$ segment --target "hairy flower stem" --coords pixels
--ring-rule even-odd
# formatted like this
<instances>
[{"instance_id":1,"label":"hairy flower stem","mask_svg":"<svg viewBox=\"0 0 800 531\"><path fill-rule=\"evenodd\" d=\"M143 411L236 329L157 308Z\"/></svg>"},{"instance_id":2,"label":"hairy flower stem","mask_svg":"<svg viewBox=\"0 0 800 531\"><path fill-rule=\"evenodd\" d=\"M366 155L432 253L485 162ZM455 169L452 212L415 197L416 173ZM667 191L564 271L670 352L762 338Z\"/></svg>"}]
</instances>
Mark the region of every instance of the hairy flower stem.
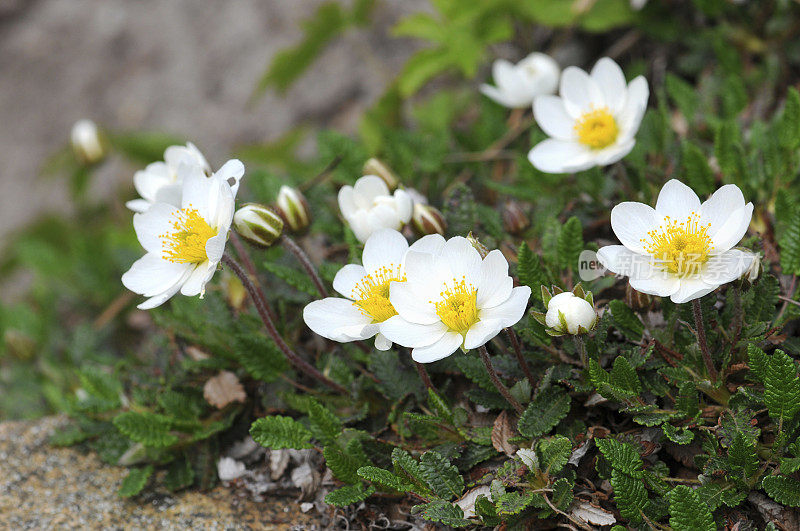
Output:
<instances>
[{"instance_id":1,"label":"hairy flower stem","mask_svg":"<svg viewBox=\"0 0 800 531\"><path fill-rule=\"evenodd\" d=\"M698 342L706 369L711 379L712 383L716 383L718 373L715 367L709 351L705 331L705 327L702 314L701 304L699 299L694 299L692 302L696 331Z\"/></svg>"},{"instance_id":2,"label":"hairy flower stem","mask_svg":"<svg viewBox=\"0 0 800 531\"><path fill-rule=\"evenodd\" d=\"M529 366L523 355L519 341L519 340L513 330L508 326L505 330L516 356L518 362L530 385L534 385L533 375Z\"/></svg>"},{"instance_id":3,"label":"hairy flower stem","mask_svg":"<svg viewBox=\"0 0 800 531\"><path fill-rule=\"evenodd\" d=\"M514 407L518 414L522 414L524 410L523 406L517 401L506 386L502 383L493 367L486 347L482 345L478 349L482 360L493 383L502 396Z\"/></svg>"},{"instance_id":4,"label":"hairy flower stem","mask_svg":"<svg viewBox=\"0 0 800 531\"><path fill-rule=\"evenodd\" d=\"M278 332L270 315L262 290L253 283L240 265L226 253L221 261L230 268L239 278L250 296L265 327L267 332L292 365L312 378L339 392L348 394L347 389L329 379L313 366L304 360L289 347Z\"/></svg>"},{"instance_id":5,"label":"hairy flower stem","mask_svg":"<svg viewBox=\"0 0 800 531\"><path fill-rule=\"evenodd\" d=\"M241 239L235 231L230 231L229 236L229 240L236 251L237 255L241 261L243 266L250 278L257 287L259 284L256 270L254 264L246 248ZM276 317L270 307L265 307L271 320L275 321Z\"/></svg>"},{"instance_id":6,"label":"hairy flower stem","mask_svg":"<svg viewBox=\"0 0 800 531\"><path fill-rule=\"evenodd\" d=\"M433 384L430 378L429 374L423 364L415 361L415 365L418 373L425 386L427 390L432 390L436 393L436 389Z\"/></svg>"},{"instance_id":7,"label":"hairy flower stem","mask_svg":"<svg viewBox=\"0 0 800 531\"><path fill-rule=\"evenodd\" d=\"M583 337L579 335L575 335L573 338L578 351L581 363L584 369L588 369L588 358L585 343Z\"/></svg>"},{"instance_id":8,"label":"hairy flower stem","mask_svg":"<svg viewBox=\"0 0 800 531\"><path fill-rule=\"evenodd\" d=\"M280 239L285 248L287 248L295 257L299 262L314 284L316 288L322 297L328 297L328 292L316 269L305 252L302 249L294 240L284 233Z\"/></svg>"}]
</instances>

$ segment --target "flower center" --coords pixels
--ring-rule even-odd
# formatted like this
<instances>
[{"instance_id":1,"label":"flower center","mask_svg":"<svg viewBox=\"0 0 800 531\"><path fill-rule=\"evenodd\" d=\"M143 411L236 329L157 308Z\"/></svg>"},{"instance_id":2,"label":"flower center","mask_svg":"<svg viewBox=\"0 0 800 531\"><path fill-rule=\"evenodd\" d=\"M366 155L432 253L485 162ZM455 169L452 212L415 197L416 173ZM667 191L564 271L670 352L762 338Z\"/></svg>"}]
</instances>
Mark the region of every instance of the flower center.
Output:
<instances>
[{"instance_id":1,"label":"flower center","mask_svg":"<svg viewBox=\"0 0 800 531\"><path fill-rule=\"evenodd\" d=\"M701 225L699 214L692 212L685 221L679 222L667 216L662 224L656 229L648 232L649 242L646 238L641 240L646 251L654 256L657 262L671 273L683 277L699 273L701 267L708 259L710 253L715 250L708 232L711 224Z\"/></svg>"},{"instance_id":2,"label":"flower center","mask_svg":"<svg viewBox=\"0 0 800 531\"><path fill-rule=\"evenodd\" d=\"M463 334L478 321L477 290L463 279L459 281L453 280L453 285L440 293L442 300L435 303L436 313L444 324L451 330Z\"/></svg>"},{"instance_id":3,"label":"flower center","mask_svg":"<svg viewBox=\"0 0 800 531\"><path fill-rule=\"evenodd\" d=\"M354 303L364 315L370 317L376 322L382 322L398 314L389 300L390 283L394 281L399 282L405 282L406 278L399 265L390 264L381 268L374 272L363 277L356 285L353 290Z\"/></svg>"},{"instance_id":4,"label":"flower center","mask_svg":"<svg viewBox=\"0 0 800 531\"><path fill-rule=\"evenodd\" d=\"M579 142L593 149L602 149L612 144L616 141L619 132L616 120L606 107L602 107L585 113L577 120L574 126L575 133L577 134Z\"/></svg>"},{"instance_id":5,"label":"flower center","mask_svg":"<svg viewBox=\"0 0 800 531\"><path fill-rule=\"evenodd\" d=\"M207 260L206 243L210 238L216 236L216 232L200 215L196 209L190 207L176 211L175 220L171 222L172 229L158 237L163 241L162 251L164 259L174 263L201 263Z\"/></svg>"}]
</instances>

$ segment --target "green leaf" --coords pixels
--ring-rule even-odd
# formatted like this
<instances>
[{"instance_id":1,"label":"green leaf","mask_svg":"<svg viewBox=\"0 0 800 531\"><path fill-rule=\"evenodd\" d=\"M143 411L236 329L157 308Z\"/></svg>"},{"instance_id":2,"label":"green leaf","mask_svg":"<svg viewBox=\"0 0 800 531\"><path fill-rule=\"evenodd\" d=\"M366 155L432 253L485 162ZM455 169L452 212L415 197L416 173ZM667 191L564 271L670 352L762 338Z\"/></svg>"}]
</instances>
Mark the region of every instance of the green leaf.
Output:
<instances>
[{"instance_id":1,"label":"green leaf","mask_svg":"<svg viewBox=\"0 0 800 531\"><path fill-rule=\"evenodd\" d=\"M673 101L689 123L693 122L698 103L697 92L693 86L677 76L668 72L665 79L665 87L668 95Z\"/></svg>"},{"instance_id":2,"label":"green leaf","mask_svg":"<svg viewBox=\"0 0 800 531\"><path fill-rule=\"evenodd\" d=\"M765 389L764 400L770 415L775 421L787 421L792 419L800 408L800 379L798 379L796 366L793 360L781 350L776 350L772 356L768 356L768 361L763 381Z\"/></svg>"},{"instance_id":3,"label":"green leaf","mask_svg":"<svg viewBox=\"0 0 800 531\"><path fill-rule=\"evenodd\" d=\"M712 170L705 155L700 148L688 141L683 141L681 148L681 159L687 183L700 197L713 193L715 186L714 175Z\"/></svg>"},{"instance_id":4,"label":"green leaf","mask_svg":"<svg viewBox=\"0 0 800 531\"><path fill-rule=\"evenodd\" d=\"M622 301L618 299L614 299L609 302L609 306L613 319L615 327L627 338L633 341L638 342L642 339L642 335L644 330L644 325L636 314Z\"/></svg>"},{"instance_id":5,"label":"green leaf","mask_svg":"<svg viewBox=\"0 0 800 531\"><path fill-rule=\"evenodd\" d=\"M433 492L440 498L449 500L462 494L464 487L464 481L456 466L452 465L446 458L436 451L429 451L421 455L419 465L420 471L422 476Z\"/></svg>"},{"instance_id":6,"label":"green leaf","mask_svg":"<svg viewBox=\"0 0 800 531\"><path fill-rule=\"evenodd\" d=\"M418 52L407 61L399 77L398 86L399 91L402 97L406 98L415 93L433 77L446 70L452 66L451 56L444 50L438 49L425 49Z\"/></svg>"},{"instance_id":7,"label":"green leaf","mask_svg":"<svg viewBox=\"0 0 800 531\"><path fill-rule=\"evenodd\" d=\"M641 384L635 370L624 356L616 357L610 374L605 371L595 359L589 359L589 374L590 380L597 390L600 395L610 400L624 401L638 395L641 391Z\"/></svg>"},{"instance_id":8,"label":"green leaf","mask_svg":"<svg viewBox=\"0 0 800 531\"><path fill-rule=\"evenodd\" d=\"M250 434L257 443L265 447L273 449L282 449L286 448L299 449L311 448L314 446L310 442L312 435L310 431L301 424L290 417L278 416L271 416L258 419L253 423L250 429Z\"/></svg>"},{"instance_id":9,"label":"green leaf","mask_svg":"<svg viewBox=\"0 0 800 531\"><path fill-rule=\"evenodd\" d=\"M622 442L615 439L607 438L602 439L596 439L595 443L601 452L608 461L612 468L638 479L642 478L642 471L643 463L640 455L631 444Z\"/></svg>"},{"instance_id":10,"label":"green leaf","mask_svg":"<svg viewBox=\"0 0 800 531\"><path fill-rule=\"evenodd\" d=\"M767 494L778 503L793 507L800 507L800 481L789 477L777 475L779 476L767 476L762 481L762 487Z\"/></svg>"},{"instance_id":11,"label":"green leaf","mask_svg":"<svg viewBox=\"0 0 800 531\"><path fill-rule=\"evenodd\" d=\"M414 506L412 509L412 514L416 514L427 521L458 528L474 525L474 522L464 518L464 513L460 507L451 503L443 501L435 501L430 503Z\"/></svg>"},{"instance_id":12,"label":"green leaf","mask_svg":"<svg viewBox=\"0 0 800 531\"><path fill-rule=\"evenodd\" d=\"M128 474L123 480L118 491L118 495L123 498L128 498L138 495L143 489L154 470L153 465L147 465L149 466L138 468L131 468Z\"/></svg>"},{"instance_id":13,"label":"green leaf","mask_svg":"<svg viewBox=\"0 0 800 531\"><path fill-rule=\"evenodd\" d=\"M164 484L167 489L174 492L192 485L195 477L195 472L189 460L185 458L178 458L171 463L164 478Z\"/></svg>"},{"instance_id":14,"label":"green leaf","mask_svg":"<svg viewBox=\"0 0 800 531\"><path fill-rule=\"evenodd\" d=\"M403 476L415 486L414 491L425 496L430 490L425 480L422 469L417 461L407 452L399 448L394 448L392 452L392 461L395 471L398 475Z\"/></svg>"},{"instance_id":15,"label":"green leaf","mask_svg":"<svg viewBox=\"0 0 800 531\"><path fill-rule=\"evenodd\" d=\"M364 464L361 460L349 455L335 446L331 445L323 448L323 454L327 466L336 478L345 483L353 484L360 483L361 480L357 472L360 467Z\"/></svg>"},{"instance_id":16,"label":"green leaf","mask_svg":"<svg viewBox=\"0 0 800 531\"><path fill-rule=\"evenodd\" d=\"M643 481L621 471L617 469L612 469L611 484L613 488L615 500L622 516L636 522L641 521L641 513L647 504L648 500L647 492Z\"/></svg>"},{"instance_id":17,"label":"green leaf","mask_svg":"<svg viewBox=\"0 0 800 531\"><path fill-rule=\"evenodd\" d=\"M503 493L500 497L495 500L496 513L500 516L510 516L519 514L527 508L533 501L535 494L533 493L523 493L515 491Z\"/></svg>"},{"instance_id":18,"label":"green leaf","mask_svg":"<svg viewBox=\"0 0 800 531\"><path fill-rule=\"evenodd\" d=\"M780 458L780 469L781 473L786 474L792 474L800 470L800 457L793 457L789 458Z\"/></svg>"},{"instance_id":19,"label":"green leaf","mask_svg":"<svg viewBox=\"0 0 800 531\"><path fill-rule=\"evenodd\" d=\"M307 404L307 412L309 416L311 434L325 445L332 444L335 439L341 434L343 427L341 420L333 413L321 404L315 399L309 397Z\"/></svg>"},{"instance_id":20,"label":"green leaf","mask_svg":"<svg viewBox=\"0 0 800 531\"><path fill-rule=\"evenodd\" d=\"M572 502L574 497L573 494L573 485L568 478L561 478L552 484L551 488L553 489L551 502L557 507L562 510L566 510Z\"/></svg>"},{"instance_id":21,"label":"green leaf","mask_svg":"<svg viewBox=\"0 0 800 531\"><path fill-rule=\"evenodd\" d=\"M696 492L687 486L683 485L678 485L667 494L669 502L670 519L669 522L671 527L676 531L713 531L717 528L707 505L701 502Z\"/></svg>"},{"instance_id":22,"label":"green leaf","mask_svg":"<svg viewBox=\"0 0 800 531\"><path fill-rule=\"evenodd\" d=\"M781 267L784 274L791 275L800 275L800 219L797 208L793 208L788 220L777 220L783 225L783 230L778 239L780 250Z\"/></svg>"},{"instance_id":23,"label":"green leaf","mask_svg":"<svg viewBox=\"0 0 800 531\"><path fill-rule=\"evenodd\" d=\"M694 434L691 430L684 428L678 428L667 422L662 424L662 429L666 437L673 442L680 445L685 445L691 443L694 438Z\"/></svg>"},{"instance_id":24,"label":"green leaf","mask_svg":"<svg viewBox=\"0 0 800 531\"><path fill-rule=\"evenodd\" d=\"M524 241L520 246L518 252L518 264L517 273L521 284L529 286L532 291L532 295L538 299L541 299L541 286L548 283L548 278L542 263L542 258L533 252Z\"/></svg>"},{"instance_id":25,"label":"green leaf","mask_svg":"<svg viewBox=\"0 0 800 531\"><path fill-rule=\"evenodd\" d=\"M441 419L442 418L447 424L453 425L453 412L444 400L432 389L428 389L428 402Z\"/></svg>"},{"instance_id":26,"label":"green leaf","mask_svg":"<svg viewBox=\"0 0 800 531\"><path fill-rule=\"evenodd\" d=\"M402 478L387 470L373 466L364 466L357 469L357 474L362 478L394 491L405 492L412 490L412 486Z\"/></svg>"},{"instance_id":27,"label":"green leaf","mask_svg":"<svg viewBox=\"0 0 800 531\"><path fill-rule=\"evenodd\" d=\"M796 149L800 144L800 94L795 87L789 87L784 108L776 124L778 141L780 145L788 149Z\"/></svg>"},{"instance_id":28,"label":"green leaf","mask_svg":"<svg viewBox=\"0 0 800 531\"><path fill-rule=\"evenodd\" d=\"M135 442L139 442L149 447L164 447L172 445L178 441L178 437L170 433L170 422L166 417L152 413L146 412L137 412L129 411L121 413L114 418L113 422L119 431Z\"/></svg>"},{"instance_id":29,"label":"green leaf","mask_svg":"<svg viewBox=\"0 0 800 531\"><path fill-rule=\"evenodd\" d=\"M743 149L740 142L738 126L735 121L727 121L720 124L716 131L714 148L716 156L723 174L729 180L738 181L744 172L744 158Z\"/></svg>"},{"instance_id":30,"label":"green leaf","mask_svg":"<svg viewBox=\"0 0 800 531\"><path fill-rule=\"evenodd\" d=\"M366 487L361 483L356 485L347 485L328 493L325 497L325 503L338 507L345 507L349 505L363 501L375 492L375 488L371 485Z\"/></svg>"},{"instance_id":31,"label":"green leaf","mask_svg":"<svg viewBox=\"0 0 800 531\"><path fill-rule=\"evenodd\" d=\"M537 442L539 465L542 471L547 474L556 474L561 471L567 463L572 452L572 444L565 436L557 435L553 437L542 439Z\"/></svg>"},{"instance_id":32,"label":"green leaf","mask_svg":"<svg viewBox=\"0 0 800 531\"><path fill-rule=\"evenodd\" d=\"M549 387L536 396L523 413L518 422L517 428L520 434L529 438L534 438L546 434L551 430L569 413L571 402L571 396L564 392L558 387Z\"/></svg>"},{"instance_id":33,"label":"green leaf","mask_svg":"<svg viewBox=\"0 0 800 531\"><path fill-rule=\"evenodd\" d=\"M747 348L748 354L748 365L752 374L763 383L766 377L769 358L767 354L753 343L749 343Z\"/></svg>"},{"instance_id":34,"label":"green leaf","mask_svg":"<svg viewBox=\"0 0 800 531\"><path fill-rule=\"evenodd\" d=\"M581 224L579 219L572 215L563 226L558 237L558 257L562 268L577 271L578 267L578 258L581 252L584 248L584 243Z\"/></svg>"},{"instance_id":35,"label":"green leaf","mask_svg":"<svg viewBox=\"0 0 800 531\"><path fill-rule=\"evenodd\" d=\"M295 267L290 267L276 262L266 261L262 263L262 267L297 290L314 297L319 295L312 281L306 274Z\"/></svg>"},{"instance_id":36,"label":"green leaf","mask_svg":"<svg viewBox=\"0 0 800 531\"><path fill-rule=\"evenodd\" d=\"M745 476L740 479L747 481L753 476L758 469L759 465L759 459L757 455L755 442L748 440L747 436L742 433L738 433L731 443L728 452L728 459L731 466L741 470Z\"/></svg>"},{"instance_id":37,"label":"green leaf","mask_svg":"<svg viewBox=\"0 0 800 531\"><path fill-rule=\"evenodd\" d=\"M252 377L258 380L266 382L274 382L289 368L285 357L277 348L271 340L259 334L249 334L249 335L237 337L236 346L232 353L235 358Z\"/></svg>"}]
</instances>

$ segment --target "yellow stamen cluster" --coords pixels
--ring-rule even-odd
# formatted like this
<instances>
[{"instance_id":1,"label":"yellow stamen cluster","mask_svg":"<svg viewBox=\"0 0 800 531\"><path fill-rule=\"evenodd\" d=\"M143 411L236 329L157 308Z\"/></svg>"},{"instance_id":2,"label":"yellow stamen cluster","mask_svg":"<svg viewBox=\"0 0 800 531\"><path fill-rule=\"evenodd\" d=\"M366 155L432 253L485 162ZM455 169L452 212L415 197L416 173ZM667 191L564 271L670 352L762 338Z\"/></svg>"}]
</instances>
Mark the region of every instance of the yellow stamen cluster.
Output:
<instances>
[{"instance_id":1,"label":"yellow stamen cluster","mask_svg":"<svg viewBox=\"0 0 800 531\"><path fill-rule=\"evenodd\" d=\"M159 236L163 243L162 250L162 255L165 260L175 263L201 263L207 260L206 243L210 238L216 236L216 232L200 215L198 211L191 207L183 209L176 212L174 221L171 222L171 230Z\"/></svg>"},{"instance_id":2,"label":"yellow stamen cluster","mask_svg":"<svg viewBox=\"0 0 800 531\"><path fill-rule=\"evenodd\" d=\"M671 273L682 277L699 273L702 266L709 258L709 254L714 250L713 242L708 234L710 224L700 225L700 215L692 211L685 221L679 222L667 216L664 221L658 228L647 233L648 238L642 239L646 251L654 256L658 264Z\"/></svg>"},{"instance_id":3,"label":"yellow stamen cluster","mask_svg":"<svg viewBox=\"0 0 800 531\"><path fill-rule=\"evenodd\" d=\"M354 303L364 315L372 318L374 322L382 322L398 314L389 300L390 283L394 281L399 282L407 281L400 265L391 264L380 268L374 272L363 277L356 285L353 290Z\"/></svg>"},{"instance_id":4,"label":"yellow stamen cluster","mask_svg":"<svg viewBox=\"0 0 800 531\"><path fill-rule=\"evenodd\" d=\"M477 290L463 278L459 281L453 278L453 285L439 293L442 299L435 303L436 313L444 324L451 330L463 334L478 321Z\"/></svg>"},{"instance_id":5,"label":"yellow stamen cluster","mask_svg":"<svg viewBox=\"0 0 800 531\"><path fill-rule=\"evenodd\" d=\"M616 120L606 107L602 107L585 113L575 122L574 129L580 143L597 150L607 147L616 141L619 131Z\"/></svg>"}]
</instances>

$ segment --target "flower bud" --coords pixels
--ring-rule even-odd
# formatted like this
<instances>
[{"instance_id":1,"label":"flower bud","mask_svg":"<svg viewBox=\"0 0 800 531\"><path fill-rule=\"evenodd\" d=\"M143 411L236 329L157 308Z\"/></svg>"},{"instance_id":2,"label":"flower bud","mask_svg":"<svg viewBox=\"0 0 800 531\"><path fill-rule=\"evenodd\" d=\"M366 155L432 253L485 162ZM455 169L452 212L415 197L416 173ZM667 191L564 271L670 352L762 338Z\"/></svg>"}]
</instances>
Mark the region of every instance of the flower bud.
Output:
<instances>
[{"instance_id":1,"label":"flower bud","mask_svg":"<svg viewBox=\"0 0 800 531\"><path fill-rule=\"evenodd\" d=\"M411 223L414 230L418 236L434 234L444 235L447 228L447 224L442 213L437 209L429 205L418 203L414 203L413 212Z\"/></svg>"},{"instance_id":2,"label":"flower bud","mask_svg":"<svg viewBox=\"0 0 800 531\"><path fill-rule=\"evenodd\" d=\"M502 212L502 218L506 231L512 234L519 234L530 226L530 220L528 216L517 201L508 201L504 206Z\"/></svg>"},{"instance_id":3,"label":"flower bud","mask_svg":"<svg viewBox=\"0 0 800 531\"><path fill-rule=\"evenodd\" d=\"M277 210L291 231L297 233L304 231L311 224L311 216L309 206L303 194L297 189L285 185L280 188L277 198L276 206Z\"/></svg>"},{"instance_id":4,"label":"flower bud","mask_svg":"<svg viewBox=\"0 0 800 531\"><path fill-rule=\"evenodd\" d=\"M233 220L233 225L238 234L251 244L262 247L270 247L281 235L284 224L280 216L270 209L262 205L250 203L245 205L235 212Z\"/></svg>"},{"instance_id":5,"label":"flower bud","mask_svg":"<svg viewBox=\"0 0 800 531\"><path fill-rule=\"evenodd\" d=\"M88 165L94 164L103 159L106 153L103 141L96 125L93 121L87 119L83 119L76 122L73 126L71 132L71 143L74 154L81 164Z\"/></svg>"},{"instance_id":6,"label":"flower bud","mask_svg":"<svg viewBox=\"0 0 800 531\"><path fill-rule=\"evenodd\" d=\"M594 328L597 322L597 314L593 306L593 297L591 292L585 292L579 284L570 292L561 292L558 288L554 289L555 294L551 296L546 288L542 288L543 298L546 308L546 314L533 312L534 319L548 327L547 333L554 336L568 334L576 335L586 333Z\"/></svg>"},{"instance_id":7,"label":"flower bud","mask_svg":"<svg viewBox=\"0 0 800 531\"><path fill-rule=\"evenodd\" d=\"M477 250L482 259L488 255L489 251L486 246L484 246L470 231L466 238L469 243Z\"/></svg>"},{"instance_id":8,"label":"flower bud","mask_svg":"<svg viewBox=\"0 0 800 531\"><path fill-rule=\"evenodd\" d=\"M390 191L392 191L397 188L399 181L392 171L382 162L375 158L370 158L364 163L362 175L375 175L382 179L387 185Z\"/></svg>"}]
</instances>

